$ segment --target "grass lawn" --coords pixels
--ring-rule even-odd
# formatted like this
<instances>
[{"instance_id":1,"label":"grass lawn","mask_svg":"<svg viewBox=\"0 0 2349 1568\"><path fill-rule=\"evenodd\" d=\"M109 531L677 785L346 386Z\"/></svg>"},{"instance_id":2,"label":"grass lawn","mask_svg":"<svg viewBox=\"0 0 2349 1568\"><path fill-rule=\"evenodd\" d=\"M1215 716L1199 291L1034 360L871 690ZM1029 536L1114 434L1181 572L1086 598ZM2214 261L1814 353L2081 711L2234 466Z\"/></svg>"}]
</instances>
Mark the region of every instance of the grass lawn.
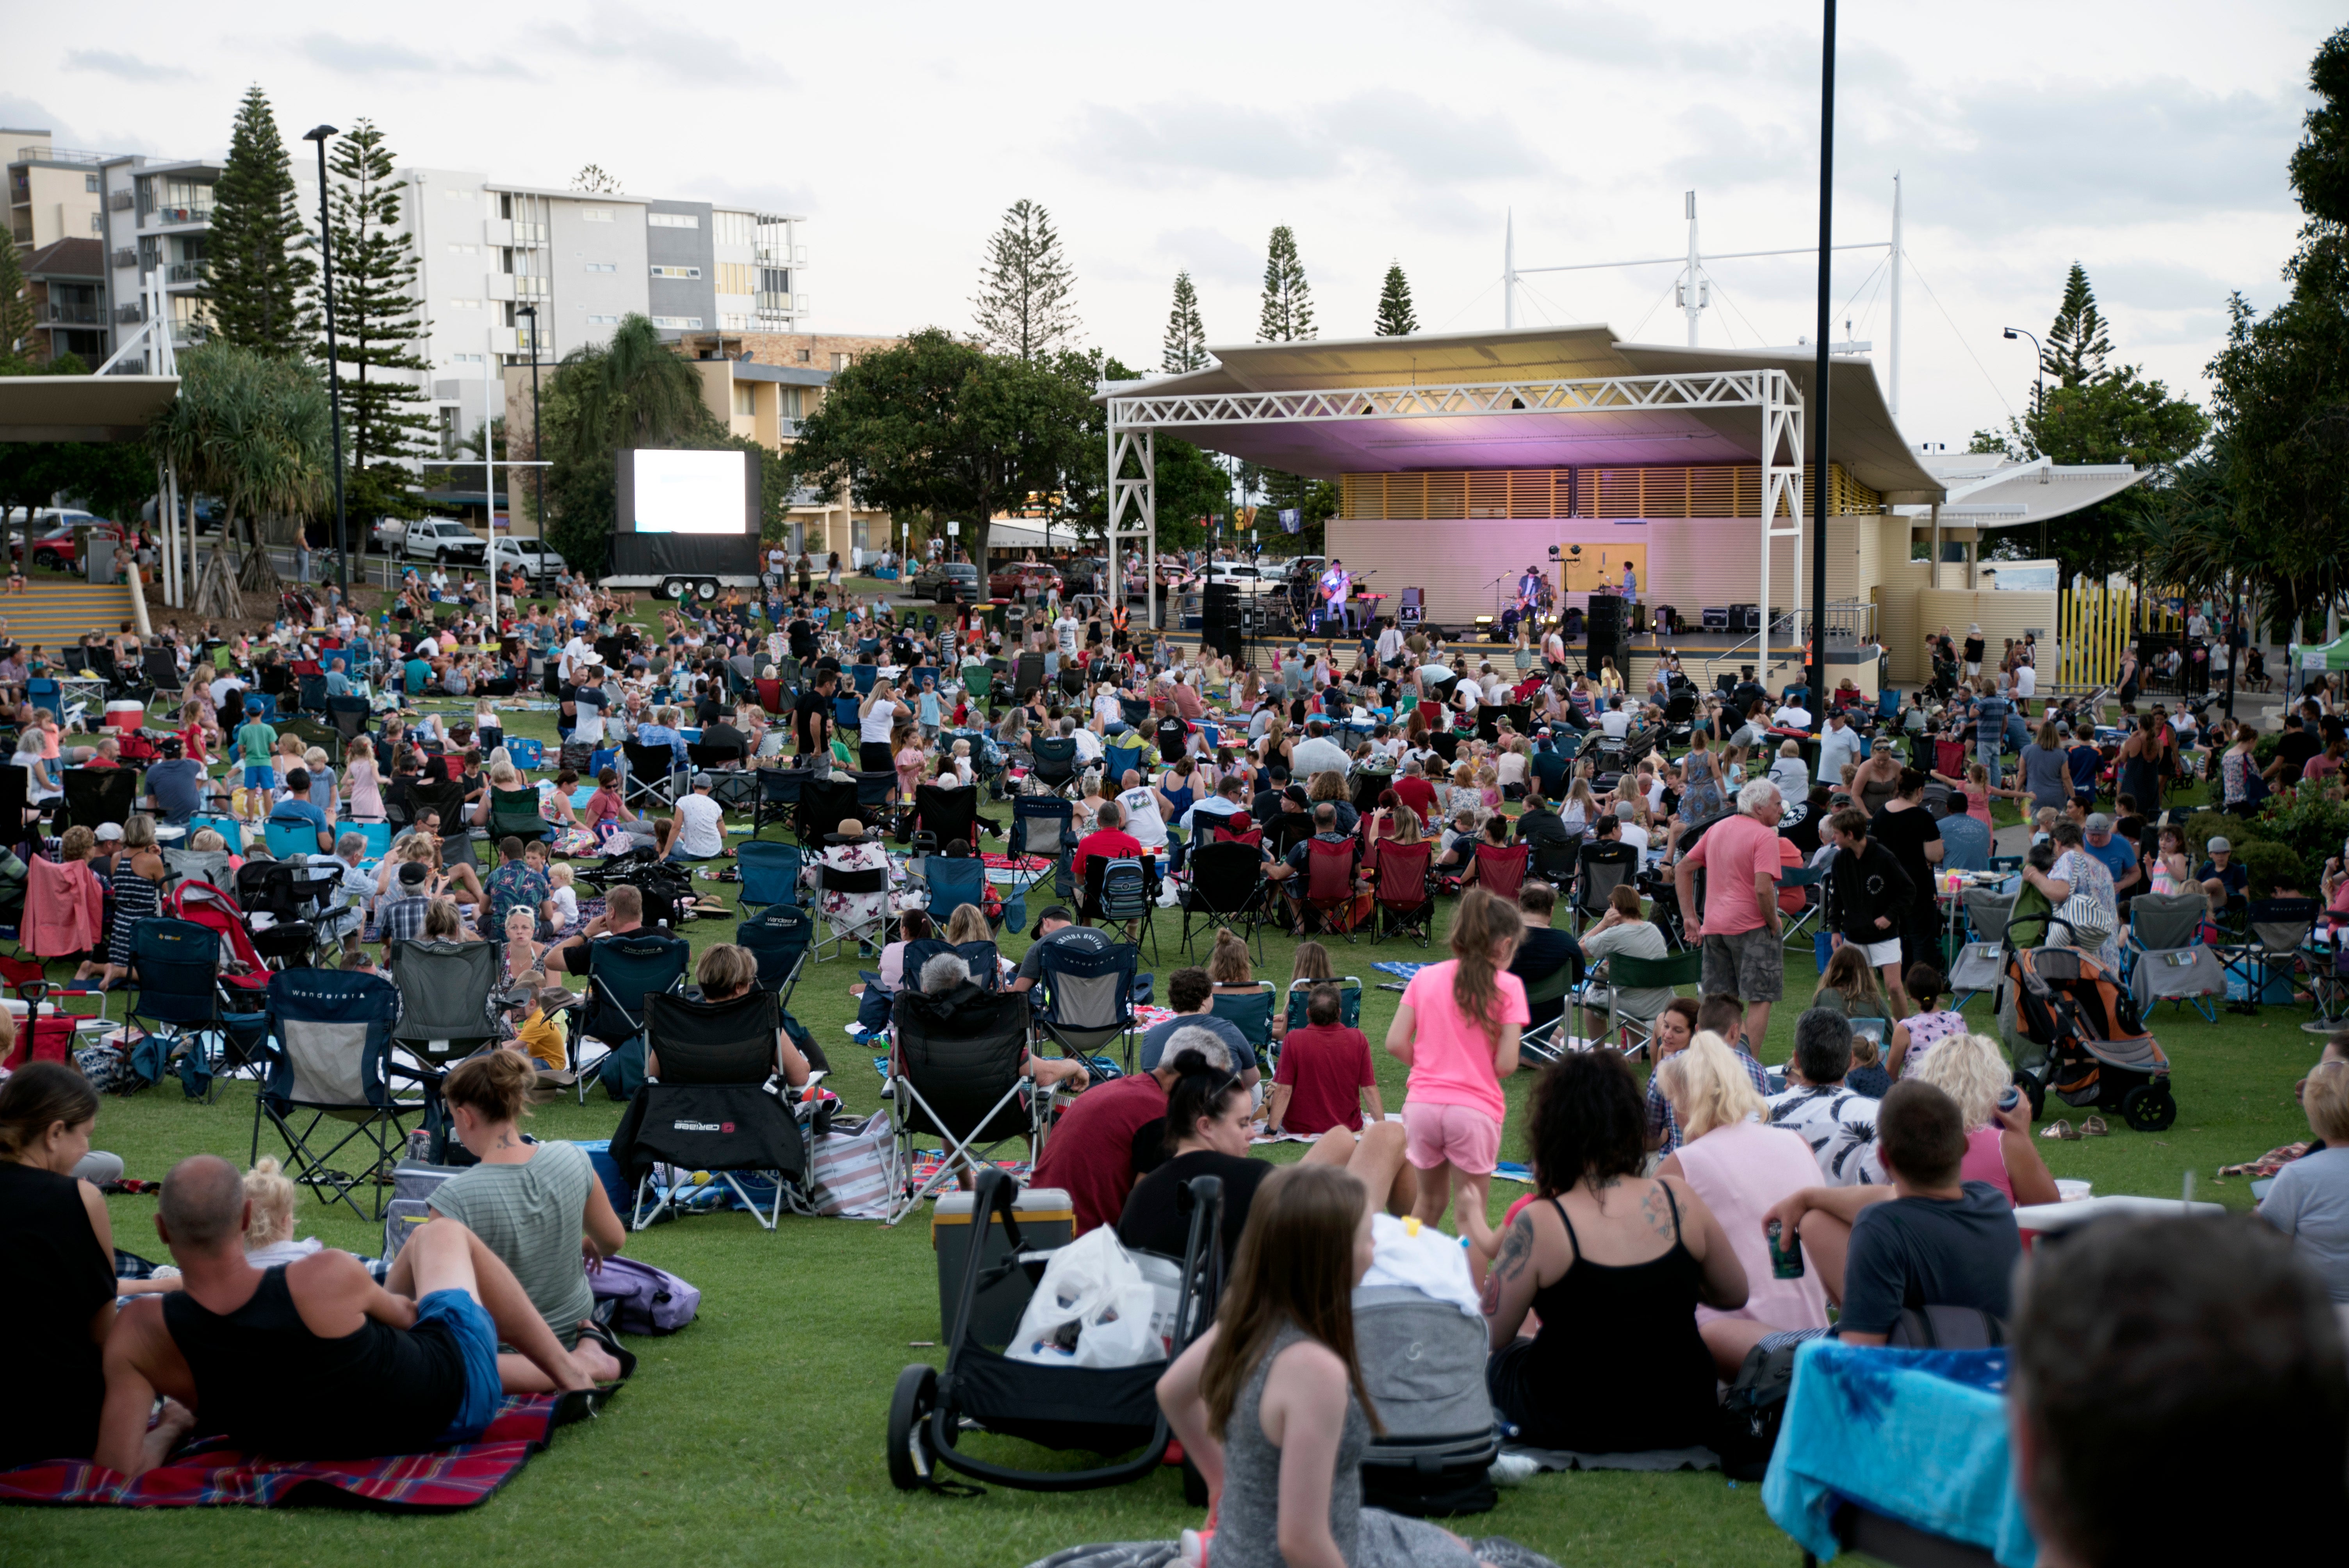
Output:
<instances>
[{"instance_id":1,"label":"grass lawn","mask_svg":"<svg viewBox=\"0 0 2349 1568\"><path fill-rule=\"evenodd\" d=\"M14 1510L0 1517L0 1568L208 1560L234 1564L490 1563L616 1559L681 1563L1023 1564L1072 1542L1169 1537L1195 1521L1173 1471L1118 1491L1053 1497L999 1489L968 1501L894 1491L885 1476L882 1437L892 1383L908 1361L939 1358L935 1264L922 1218L900 1225L789 1218L770 1236L745 1213L693 1217L630 1237L629 1253L678 1273L704 1291L700 1320L674 1337L632 1341L643 1361L635 1381L600 1421L566 1429L509 1488L476 1510L446 1517L392 1518L326 1510ZM2188 1169L2199 1171L2198 1195L2248 1206L2244 1183L2213 1184L2212 1171L2306 1134L2291 1088L2316 1054L2297 1010L2273 1009L2261 1018L2162 1014L2155 1028L2174 1060L2178 1122L2158 1138L2119 1130L2106 1139L2043 1146L2056 1175L2093 1180L2096 1191L2175 1195ZM1723 1563L1794 1560L1796 1551L1763 1514L1757 1488L1686 1473L1547 1475L1503 1495L1498 1511L1464 1527L1515 1537L1564 1563ZM159 1179L175 1158L202 1150L246 1161L254 1116L249 1087L228 1083L215 1106L189 1102L169 1083L101 1109L96 1144L125 1157L131 1176ZM853 963L812 966L793 1009L836 1056L835 1088L860 1113L877 1105L878 1078L843 1039ZM564 1102L540 1110L533 1128L541 1138L607 1138L622 1109L596 1090L585 1109ZM378 1229L305 1202L300 1232L359 1253L380 1250ZM109 1200L118 1243L159 1258L151 1196ZM1417 947L1393 943L1338 949L1340 967L1373 983L1372 959L1423 957ZM1797 1006L1775 1009L1765 1061L1785 1059ZM1368 988L1363 1027L1380 1040L1396 996ZM1160 975L1176 966L1174 913L1159 913ZM709 919L686 928L697 948L730 936L731 922ZM1292 944L1272 935L1265 975L1287 981ZM1403 1073L1380 1052L1386 1106L1401 1105ZM512 714L512 730L552 738L551 714ZM1812 965L1795 954L1788 996L1807 996ZM1516 1106L1531 1087L1522 1073L1507 1088ZM1525 1156L1513 1124L1504 1158ZM1985 999L1969 1010L1991 1027ZM1495 1213L1516 1191L1499 1186Z\"/></svg>"}]
</instances>

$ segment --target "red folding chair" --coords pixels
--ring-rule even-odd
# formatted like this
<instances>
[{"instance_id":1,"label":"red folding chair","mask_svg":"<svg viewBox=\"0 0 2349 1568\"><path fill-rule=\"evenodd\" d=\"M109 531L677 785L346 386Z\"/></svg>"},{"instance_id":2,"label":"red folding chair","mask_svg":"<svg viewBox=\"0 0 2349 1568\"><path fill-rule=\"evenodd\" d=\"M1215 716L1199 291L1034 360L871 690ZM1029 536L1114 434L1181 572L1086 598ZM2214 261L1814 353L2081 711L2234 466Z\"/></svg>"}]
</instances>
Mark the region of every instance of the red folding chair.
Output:
<instances>
[{"instance_id":1,"label":"red folding chair","mask_svg":"<svg viewBox=\"0 0 2349 1568\"><path fill-rule=\"evenodd\" d=\"M1326 929L1345 935L1351 944L1355 929L1372 906L1369 896L1357 886L1355 842L1350 837L1336 842L1318 838L1308 841L1306 903L1317 913Z\"/></svg>"},{"instance_id":2,"label":"red folding chair","mask_svg":"<svg viewBox=\"0 0 2349 1568\"><path fill-rule=\"evenodd\" d=\"M1380 934L1415 932L1423 948L1430 944L1435 899L1431 872L1433 846L1428 840L1408 844L1383 838L1375 843L1371 860L1376 909L1380 918Z\"/></svg>"},{"instance_id":3,"label":"red folding chair","mask_svg":"<svg viewBox=\"0 0 2349 1568\"><path fill-rule=\"evenodd\" d=\"M1521 843L1505 847L1481 842L1475 847L1475 861L1477 870L1476 882L1496 897L1514 903L1524 882L1530 853L1530 846Z\"/></svg>"}]
</instances>

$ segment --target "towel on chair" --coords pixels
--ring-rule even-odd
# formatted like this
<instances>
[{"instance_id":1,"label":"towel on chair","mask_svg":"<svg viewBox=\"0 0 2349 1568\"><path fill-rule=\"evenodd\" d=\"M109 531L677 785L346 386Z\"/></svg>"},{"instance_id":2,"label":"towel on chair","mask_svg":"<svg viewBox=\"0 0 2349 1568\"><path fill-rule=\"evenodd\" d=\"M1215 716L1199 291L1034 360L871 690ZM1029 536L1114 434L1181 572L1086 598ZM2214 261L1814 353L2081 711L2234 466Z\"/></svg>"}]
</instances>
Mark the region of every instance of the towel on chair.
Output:
<instances>
[{"instance_id":1,"label":"towel on chair","mask_svg":"<svg viewBox=\"0 0 2349 1568\"><path fill-rule=\"evenodd\" d=\"M47 959L100 950L106 946L103 892L92 866L86 861L61 862L36 857L27 863L28 882L22 946L35 956Z\"/></svg>"},{"instance_id":2,"label":"towel on chair","mask_svg":"<svg viewBox=\"0 0 2349 1568\"><path fill-rule=\"evenodd\" d=\"M246 1505L267 1508L316 1501L398 1511L449 1511L479 1504L518 1472L532 1456L547 1445L560 1403L554 1395L508 1396L480 1442L417 1454L321 1461L274 1461L245 1455L217 1436L182 1448L165 1464L131 1481L88 1460L52 1460L0 1472L0 1502L156 1507Z\"/></svg>"}]
</instances>

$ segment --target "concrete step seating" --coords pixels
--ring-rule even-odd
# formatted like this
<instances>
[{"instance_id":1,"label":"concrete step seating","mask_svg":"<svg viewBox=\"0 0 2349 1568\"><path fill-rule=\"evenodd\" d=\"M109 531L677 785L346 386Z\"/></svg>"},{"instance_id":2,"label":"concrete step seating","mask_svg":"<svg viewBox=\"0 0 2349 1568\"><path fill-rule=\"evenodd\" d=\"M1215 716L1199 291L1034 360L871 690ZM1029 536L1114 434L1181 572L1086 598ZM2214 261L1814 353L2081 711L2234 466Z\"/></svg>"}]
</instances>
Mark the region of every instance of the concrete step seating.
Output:
<instances>
[{"instance_id":1,"label":"concrete step seating","mask_svg":"<svg viewBox=\"0 0 2349 1568\"><path fill-rule=\"evenodd\" d=\"M7 639L28 649L37 645L54 658L60 648L76 643L83 634L93 631L113 635L131 615L130 590L125 585L87 584L56 580L37 572L31 574L28 589L23 594L0 594L0 622L5 622Z\"/></svg>"}]
</instances>

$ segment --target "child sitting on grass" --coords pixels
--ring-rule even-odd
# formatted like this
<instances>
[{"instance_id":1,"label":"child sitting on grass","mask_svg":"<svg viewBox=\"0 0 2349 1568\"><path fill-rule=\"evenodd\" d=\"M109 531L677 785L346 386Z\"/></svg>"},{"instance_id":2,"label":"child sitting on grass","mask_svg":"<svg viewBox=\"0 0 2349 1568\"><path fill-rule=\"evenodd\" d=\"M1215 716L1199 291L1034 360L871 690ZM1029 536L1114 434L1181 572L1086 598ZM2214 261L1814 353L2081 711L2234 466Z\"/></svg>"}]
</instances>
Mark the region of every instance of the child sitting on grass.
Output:
<instances>
[{"instance_id":1,"label":"child sitting on grass","mask_svg":"<svg viewBox=\"0 0 2349 1568\"><path fill-rule=\"evenodd\" d=\"M554 905L554 936L567 935L577 928L579 922L578 900L574 885L574 870L568 863L556 863L548 872L552 889L550 896Z\"/></svg>"},{"instance_id":2,"label":"child sitting on grass","mask_svg":"<svg viewBox=\"0 0 2349 1568\"><path fill-rule=\"evenodd\" d=\"M1371 1120L1383 1121L1383 1108L1366 1035L1341 1023L1342 996L1338 985L1325 982L1314 985L1308 997L1306 1024L1284 1036L1268 1115L1269 1130L1316 1136L1336 1126L1360 1132L1364 1121L1362 1104L1366 1096Z\"/></svg>"}]
</instances>

